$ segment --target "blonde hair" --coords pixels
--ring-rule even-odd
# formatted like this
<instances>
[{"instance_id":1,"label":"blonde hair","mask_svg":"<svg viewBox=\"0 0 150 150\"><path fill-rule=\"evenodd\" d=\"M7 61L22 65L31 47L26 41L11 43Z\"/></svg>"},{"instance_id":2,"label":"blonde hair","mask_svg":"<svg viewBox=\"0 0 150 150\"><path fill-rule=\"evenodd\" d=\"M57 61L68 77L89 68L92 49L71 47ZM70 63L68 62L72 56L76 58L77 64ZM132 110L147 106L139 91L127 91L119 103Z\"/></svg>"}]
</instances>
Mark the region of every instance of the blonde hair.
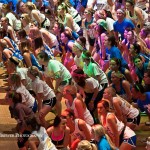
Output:
<instances>
[{"instance_id":1,"label":"blonde hair","mask_svg":"<svg viewBox=\"0 0 150 150\"><path fill-rule=\"evenodd\" d=\"M105 136L107 140L110 145L110 148L111 146L112 150L115 150L117 148L115 146L108 135L106 134L105 130L102 125L98 124L95 125L94 126L93 124L92 129L94 133L94 137L95 135L98 139L99 140L103 137L101 136Z\"/></svg>"},{"instance_id":2,"label":"blonde hair","mask_svg":"<svg viewBox=\"0 0 150 150\"><path fill-rule=\"evenodd\" d=\"M31 3L33 2L28 2L25 4L28 8L28 9L32 11L32 10L37 9L35 4Z\"/></svg>"},{"instance_id":3,"label":"blonde hair","mask_svg":"<svg viewBox=\"0 0 150 150\"><path fill-rule=\"evenodd\" d=\"M7 12L11 12L11 10L9 4L3 4L2 7L3 10L4 8Z\"/></svg>"},{"instance_id":4,"label":"blonde hair","mask_svg":"<svg viewBox=\"0 0 150 150\"><path fill-rule=\"evenodd\" d=\"M97 148L95 144L91 143L90 142L86 140L83 140L79 142L77 148L79 150L97 150Z\"/></svg>"},{"instance_id":5,"label":"blonde hair","mask_svg":"<svg viewBox=\"0 0 150 150\"><path fill-rule=\"evenodd\" d=\"M31 21L30 16L26 13L24 13L20 16L23 16L27 23L30 23Z\"/></svg>"},{"instance_id":6,"label":"blonde hair","mask_svg":"<svg viewBox=\"0 0 150 150\"><path fill-rule=\"evenodd\" d=\"M33 76L36 77L40 77L38 78L42 79L42 74L36 66L32 66L28 68L29 73Z\"/></svg>"}]
</instances>

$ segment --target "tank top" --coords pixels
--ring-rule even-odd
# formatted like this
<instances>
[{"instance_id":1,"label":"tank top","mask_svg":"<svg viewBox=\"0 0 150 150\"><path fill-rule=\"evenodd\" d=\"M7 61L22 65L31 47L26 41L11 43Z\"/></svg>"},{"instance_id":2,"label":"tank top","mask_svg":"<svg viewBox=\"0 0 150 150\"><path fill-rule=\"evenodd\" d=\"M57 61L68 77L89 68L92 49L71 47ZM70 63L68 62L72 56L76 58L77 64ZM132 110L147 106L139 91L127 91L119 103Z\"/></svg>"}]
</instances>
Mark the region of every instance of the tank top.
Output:
<instances>
[{"instance_id":1,"label":"tank top","mask_svg":"<svg viewBox=\"0 0 150 150\"><path fill-rule=\"evenodd\" d=\"M74 122L75 120L75 129L71 136L71 139L72 141L76 139L85 140L86 138L84 132L80 130L78 125L79 119L75 119ZM91 134L91 126L87 124L86 125L90 132Z\"/></svg>"},{"instance_id":2,"label":"tank top","mask_svg":"<svg viewBox=\"0 0 150 150\"><path fill-rule=\"evenodd\" d=\"M92 125L94 124L94 121L92 115L91 115L89 110L86 108L84 112L84 120L87 124ZM71 106L68 101L65 101L67 108L68 108L74 111L75 117L78 118L78 114L77 110L75 106L75 99L72 104Z\"/></svg>"},{"instance_id":3,"label":"tank top","mask_svg":"<svg viewBox=\"0 0 150 150\"><path fill-rule=\"evenodd\" d=\"M57 150L53 143L52 144L51 140L48 135L44 127L39 127L41 128L37 131L33 131L31 134L35 135L39 140L40 143L39 144L38 148L36 149L41 150Z\"/></svg>"},{"instance_id":4,"label":"tank top","mask_svg":"<svg viewBox=\"0 0 150 150\"><path fill-rule=\"evenodd\" d=\"M131 130L127 125L124 132L124 139L128 139L132 137L133 136L135 136L135 134L133 130ZM111 114L113 113L107 113L106 120L106 124L104 125L102 118L101 120L102 124L106 131L107 131L108 135L112 136L110 137L114 136L115 133L112 133L112 132L109 126L108 127L107 117ZM117 124L116 122L118 132L119 134L120 135L124 127L124 123L121 122L121 120L120 122L116 116L115 117L116 120Z\"/></svg>"},{"instance_id":5,"label":"tank top","mask_svg":"<svg viewBox=\"0 0 150 150\"><path fill-rule=\"evenodd\" d=\"M64 132L63 134L59 136L56 136L55 137L54 132L52 132L51 137L52 143L55 145L57 149L62 149L63 148L64 136Z\"/></svg>"},{"instance_id":6,"label":"tank top","mask_svg":"<svg viewBox=\"0 0 150 150\"><path fill-rule=\"evenodd\" d=\"M121 102L121 107L120 105L123 115L128 118L132 118L132 119L138 116L139 114L139 113L138 109L134 108L132 105L128 104L128 102L119 96L118 97L120 98ZM113 99L115 98L114 96Z\"/></svg>"},{"instance_id":7,"label":"tank top","mask_svg":"<svg viewBox=\"0 0 150 150\"><path fill-rule=\"evenodd\" d=\"M45 20L45 15L39 12L41 11L38 10L33 10L31 11L36 11L39 17L40 17L41 23ZM31 12L31 17L33 21L37 21L36 20Z\"/></svg>"}]
</instances>

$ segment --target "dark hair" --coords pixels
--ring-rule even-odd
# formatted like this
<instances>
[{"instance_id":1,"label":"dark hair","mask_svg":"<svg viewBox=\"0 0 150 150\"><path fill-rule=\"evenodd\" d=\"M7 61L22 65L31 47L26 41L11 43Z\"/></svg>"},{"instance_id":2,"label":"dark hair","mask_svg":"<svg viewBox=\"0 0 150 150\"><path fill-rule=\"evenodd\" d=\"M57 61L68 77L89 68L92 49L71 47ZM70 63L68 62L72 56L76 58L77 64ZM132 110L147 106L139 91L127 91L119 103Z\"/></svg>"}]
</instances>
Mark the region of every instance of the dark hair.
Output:
<instances>
[{"instance_id":1,"label":"dark hair","mask_svg":"<svg viewBox=\"0 0 150 150\"><path fill-rule=\"evenodd\" d=\"M65 35L66 38L67 36L68 40L73 40L73 38L71 32L67 30L63 31L65 32L61 32Z\"/></svg>"},{"instance_id":2,"label":"dark hair","mask_svg":"<svg viewBox=\"0 0 150 150\"><path fill-rule=\"evenodd\" d=\"M54 120L53 125L54 127L58 127L58 126L61 122L61 118L58 116L56 116Z\"/></svg>"},{"instance_id":3,"label":"dark hair","mask_svg":"<svg viewBox=\"0 0 150 150\"><path fill-rule=\"evenodd\" d=\"M43 45L44 47L43 40L41 37L37 37L39 38L34 39L34 45L35 49L41 48Z\"/></svg>"},{"instance_id":4,"label":"dark hair","mask_svg":"<svg viewBox=\"0 0 150 150\"><path fill-rule=\"evenodd\" d=\"M41 51L37 56L37 58L44 59L44 62L47 62L51 59L49 55L43 51Z\"/></svg>"},{"instance_id":5,"label":"dark hair","mask_svg":"<svg viewBox=\"0 0 150 150\"><path fill-rule=\"evenodd\" d=\"M17 32L20 37L26 37L27 35L25 30L23 29L21 30L20 30Z\"/></svg>"},{"instance_id":6,"label":"dark hair","mask_svg":"<svg viewBox=\"0 0 150 150\"><path fill-rule=\"evenodd\" d=\"M35 117L29 118L27 118L26 121L25 121L27 125L31 125L32 130L34 131L38 131L39 130L41 126L40 122L38 118L34 116Z\"/></svg>"},{"instance_id":7,"label":"dark hair","mask_svg":"<svg viewBox=\"0 0 150 150\"><path fill-rule=\"evenodd\" d=\"M140 59L142 62L142 57L139 55L134 58L134 63L136 59Z\"/></svg>"},{"instance_id":8,"label":"dark hair","mask_svg":"<svg viewBox=\"0 0 150 150\"><path fill-rule=\"evenodd\" d=\"M121 68L121 60L117 58L111 58L110 61L112 60L116 62L116 64L119 68L120 70Z\"/></svg>"},{"instance_id":9,"label":"dark hair","mask_svg":"<svg viewBox=\"0 0 150 150\"><path fill-rule=\"evenodd\" d=\"M104 99L102 99L97 105L100 103L103 105L106 110L109 110L110 106L108 101Z\"/></svg>"},{"instance_id":10,"label":"dark hair","mask_svg":"<svg viewBox=\"0 0 150 150\"><path fill-rule=\"evenodd\" d=\"M13 56L9 58L10 61L17 66L19 65L19 60L15 57Z\"/></svg>"},{"instance_id":11,"label":"dark hair","mask_svg":"<svg viewBox=\"0 0 150 150\"><path fill-rule=\"evenodd\" d=\"M115 36L112 36L108 35L108 41L111 42L111 46L117 46L117 44Z\"/></svg>"},{"instance_id":12,"label":"dark hair","mask_svg":"<svg viewBox=\"0 0 150 150\"><path fill-rule=\"evenodd\" d=\"M65 30L65 28L63 24L57 21L53 24L57 24L59 29L60 29L60 33L64 32Z\"/></svg>"},{"instance_id":13,"label":"dark hair","mask_svg":"<svg viewBox=\"0 0 150 150\"><path fill-rule=\"evenodd\" d=\"M82 87L86 86L85 85L85 81L86 77L84 75L84 72L82 69L75 69L73 72L80 75L83 75L83 76L77 77L76 75L76 77L78 80L77 84Z\"/></svg>"},{"instance_id":14,"label":"dark hair","mask_svg":"<svg viewBox=\"0 0 150 150\"><path fill-rule=\"evenodd\" d=\"M86 44L86 38L82 36L80 36L78 37L81 42L82 46L84 46L85 48Z\"/></svg>"},{"instance_id":15,"label":"dark hair","mask_svg":"<svg viewBox=\"0 0 150 150\"><path fill-rule=\"evenodd\" d=\"M144 93L145 91L144 87L139 83L136 82L133 86L134 89L139 92Z\"/></svg>"},{"instance_id":16,"label":"dark hair","mask_svg":"<svg viewBox=\"0 0 150 150\"><path fill-rule=\"evenodd\" d=\"M137 54L139 54L141 50L141 46L137 43L135 43L133 44L134 50L135 50Z\"/></svg>"},{"instance_id":17,"label":"dark hair","mask_svg":"<svg viewBox=\"0 0 150 150\"><path fill-rule=\"evenodd\" d=\"M11 91L8 95L9 98L12 98L12 100L14 104L21 103L22 103L22 97L20 93L12 92Z\"/></svg>"}]
</instances>

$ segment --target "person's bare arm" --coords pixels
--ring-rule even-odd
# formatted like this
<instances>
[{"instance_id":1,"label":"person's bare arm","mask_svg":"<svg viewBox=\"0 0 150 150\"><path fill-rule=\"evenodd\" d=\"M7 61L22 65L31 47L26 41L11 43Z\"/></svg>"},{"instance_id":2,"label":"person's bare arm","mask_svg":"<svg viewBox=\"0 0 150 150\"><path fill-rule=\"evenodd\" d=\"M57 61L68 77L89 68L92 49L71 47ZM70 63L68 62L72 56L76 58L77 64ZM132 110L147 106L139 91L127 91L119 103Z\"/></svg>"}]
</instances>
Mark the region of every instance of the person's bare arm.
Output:
<instances>
[{"instance_id":1,"label":"person's bare arm","mask_svg":"<svg viewBox=\"0 0 150 150\"><path fill-rule=\"evenodd\" d=\"M122 80L122 85L124 89L128 99L128 102L131 102L132 96L130 88L130 83L128 81L124 80L123 82Z\"/></svg>"},{"instance_id":2,"label":"person's bare arm","mask_svg":"<svg viewBox=\"0 0 150 150\"><path fill-rule=\"evenodd\" d=\"M120 102L119 98L115 97L114 99L113 97L113 105L115 109L115 113L117 117L120 121L124 122L124 119L120 105Z\"/></svg>"},{"instance_id":3,"label":"person's bare arm","mask_svg":"<svg viewBox=\"0 0 150 150\"><path fill-rule=\"evenodd\" d=\"M32 12L31 12L36 21L41 25L42 22L40 18L39 17L38 12L37 14L37 10L32 10Z\"/></svg>"},{"instance_id":4,"label":"person's bare arm","mask_svg":"<svg viewBox=\"0 0 150 150\"><path fill-rule=\"evenodd\" d=\"M31 60L30 53L24 53L23 55L25 62L27 66L27 68L32 66Z\"/></svg>"},{"instance_id":5,"label":"person's bare arm","mask_svg":"<svg viewBox=\"0 0 150 150\"><path fill-rule=\"evenodd\" d=\"M85 122L86 121L84 121L80 119L79 120L78 124L81 131L83 131L84 135L85 133L86 140L90 141L91 139L91 135L89 130Z\"/></svg>"},{"instance_id":6,"label":"person's bare arm","mask_svg":"<svg viewBox=\"0 0 150 150\"><path fill-rule=\"evenodd\" d=\"M69 127L66 127L65 131L65 135L63 143L63 146L66 147L69 145L70 139L69 141L70 137L70 131Z\"/></svg>"},{"instance_id":7,"label":"person's bare arm","mask_svg":"<svg viewBox=\"0 0 150 150\"><path fill-rule=\"evenodd\" d=\"M44 96L43 93L37 93L36 97L38 101L38 111L40 111L42 107L42 101Z\"/></svg>"},{"instance_id":8,"label":"person's bare arm","mask_svg":"<svg viewBox=\"0 0 150 150\"><path fill-rule=\"evenodd\" d=\"M115 115L111 114L107 117L107 121L109 128L113 134L115 136L111 137L113 136L109 136L112 138L112 142L114 142L115 146L118 147L119 147L119 133L117 127L117 126L116 122L117 124L116 120Z\"/></svg>"},{"instance_id":9,"label":"person's bare arm","mask_svg":"<svg viewBox=\"0 0 150 150\"><path fill-rule=\"evenodd\" d=\"M75 106L78 114L78 118L82 119L83 121L84 119L84 110L85 112L83 104L81 100L76 99L75 102Z\"/></svg>"}]
</instances>

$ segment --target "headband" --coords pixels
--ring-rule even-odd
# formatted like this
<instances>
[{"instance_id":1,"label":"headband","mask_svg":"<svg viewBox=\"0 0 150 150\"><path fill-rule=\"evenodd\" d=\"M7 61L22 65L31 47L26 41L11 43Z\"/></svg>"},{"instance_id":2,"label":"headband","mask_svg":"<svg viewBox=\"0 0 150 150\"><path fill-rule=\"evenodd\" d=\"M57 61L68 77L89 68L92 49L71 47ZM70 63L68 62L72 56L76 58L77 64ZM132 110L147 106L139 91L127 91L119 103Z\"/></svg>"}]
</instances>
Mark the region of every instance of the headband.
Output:
<instances>
[{"instance_id":1,"label":"headband","mask_svg":"<svg viewBox=\"0 0 150 150\"><path fill-rule=\"evenodd\" d=\"M121 13L125 14L125 12L121 9L116 10L119 11Z\"/></svg>"},{"instance_id":2,"label":"headband","mask_svg":"<svg viewBox=\"0 0 150 150\"><path fill-rule=\"evenodd\" d=\"M71 73L72 77L76 77L81 78L82 77L86 77L86 75L84 74L78 74L74 72Z\"/></svg>"},{"instance_id":3,"label":"headband","mask_svg":"<svg viewBox=\"0 0 150 150\"><path fill-rule=\"evenodd\" d=\"M84 50L83 46L82 46L77 42L75 40L74 44L77 48L83 51Z\"/></svg>"},{"instance_id":4,"label":"headband","mask_svg":"<svg viewBox=\"0 0 150 150\"><path fill-rule=\"evenodd\" d=\"M83 52L81 56L83 59L90 59L92 57L87 57Z\"/></svg>"}]
</instances>

